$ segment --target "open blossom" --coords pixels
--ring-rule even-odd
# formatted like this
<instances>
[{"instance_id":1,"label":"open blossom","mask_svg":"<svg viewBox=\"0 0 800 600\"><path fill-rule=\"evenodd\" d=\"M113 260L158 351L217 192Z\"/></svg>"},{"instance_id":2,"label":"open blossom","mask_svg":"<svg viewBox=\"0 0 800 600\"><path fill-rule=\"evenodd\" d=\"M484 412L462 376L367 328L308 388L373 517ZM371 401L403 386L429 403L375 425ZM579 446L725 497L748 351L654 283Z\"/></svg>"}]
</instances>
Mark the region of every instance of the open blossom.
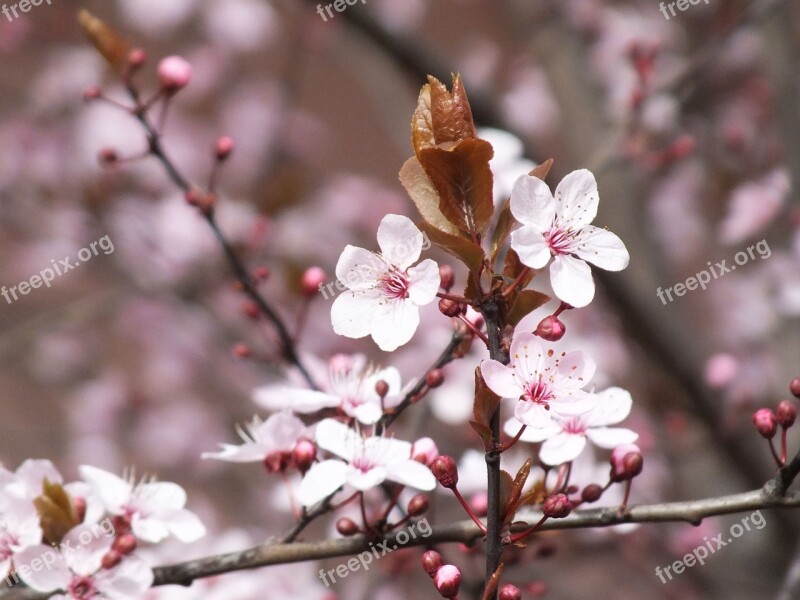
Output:
<instances>
[{"instance_id":1,"label":"open blossom","mask_svg":"<svg viewBox=\"0 0 800 600\"><path fill-rule=\"evenodd\" d=\"M555 198L547 185L539 178L525 175L518 178L512 191L510 205L512 213L523 226L511 234L511 245L525 265L535 269L544 268L554 258L550 271L552 288L559 299L575 307L587 306L594 297L594 283L588 262L606 270L619 271L627 267L630 257L622 241L613 233L590 225L597 213L599 201L597 185L593 174L585 169L571 172L556 187Z\"/></svg>"},{"instance_id":2,"label":"open blossom","mask_svg":"<svg viewBox=\"0 0 800 600\"><path fill-rule=\"evenodd\" d=\"M440 284L439 268L435 261L427 259L412 267L419 258L423 245L423 235L410 219L404 216L389 214L384 217L378 229L377 238L381 250L380 254L349 245L343 250L336 267L336 276L347 288L333 303L331 314L333 328L337 334L352 338L370 336L383 351L392 351L410 340L419 324L419 307L434 301Z\"/></svg>"},{"instance_id":3,"label":"open blossom","mask_svg":"<svg viewBox=\"0 0 800 600\"><path fill-rule=\"evenodd\" d=\"M268 456L274 453L288 453L293 450L297 442L305 433L306 427L302 421L288 412L280 412L271 416L264 422L255 416L250 424L239 428L239 433L244 442L240 445L220 444L221 450L215 453L202 453L202 459L215 459L233 462L255 462L262 461Z\"/></svg>"},{"instance_id":4,"label":"open blossom","mask_svg":"<svg viewBox=\"0 0 800 600\"><path fill-rule=\"evenodd\" d=\"M89 485L111 515L124 517L130 522L132 533L138 538L151 543L160 542L171 534L183 542L192 542L205 535L205 528L196 515L185 508L186 494L182 487L174 483L147 481L137 484L95 467L85 465L80 467L81 476Z\"/></svg>"},{"instance_id":5,"label":"open blossom","mask_svg":"<svg viewBox=\"0 0 800 600\"><path fill-rule=\"evenodd\" d=\"M42 531L40 527L40 518L34 504L28 499L4 492L2 499L2 509L0 513L0 578L5 578L13 567L18 568L21 563L16 556L30 547L40 544L42 540Z\"/></svg>"},{"instance_id":6,"label":"open blossom","mask_svg":"<svg viewBox=\"0 0 800 600\"><path fill-rule=\"evenodd\" d=\"M381 484L387 480L427 491L434 489L436 482L429 468L411 458L412 445L408 442L379 436L364 438L356 431L333 419L325 419L317 425L316 440L319 447L339 457L323 461L312 466L303 479L298 494L298 499L304 506L310 506L325 498L346 484L359 491L364 491Z\"/></svg>"},{"instance_id":7,"label":"open blossom","mask_svg":"<svg viewBox=\"0 0 800 600\"><path fill-rule=\"evenodd\" d=\"M60 546L68 551L57 551L50 546L42 544L28 548L17 556L18 565L25 565L29 567L19 571L20 578L33 590L45 593L63 589L66 593L51 596L61 600L90 600L100 598L108 598L118 600L139 600L153 583L153 571L141 558L134 555L124 557L119 564L109 569L102 568L102 558L111 548L113 538L106 536L96 536L88 526L81 525L69 530ZM46 568L34 568L37 564Z\"/></svg>"},{"instance_id":8,"label":"open blossom","mask_svg":"<svg viewBox=\"0 0 800 600\"><path fill-rule=\"evenodd\" d=\"M391 408L399 404L405 393L398 370L393 367L378 369L369 365L364 355L346 355L340 354L331 358L329 365L329 379L327 391L317 391L300 388L293 388L282 385L273 385L257 388L254 392L254 400L260 405L269 410L283 409L287 408L298 413L311 413L326 408L338 408L351 417L366 425L372 425L378 421L386 408ZM388 390L382 402L376 390L376 384L383 380L388 386Z\"/></svg>"},{"instance_id":9,"label":"open blossom","mask_svg":"<svg viewBox=\"0 0 800 600\"><path fill-rule=\"evenodd\" d=\"M631 411L632 401L630 393L618 387L613 387L594 395L595 406L584 414L572 416L554 415L550 425L540 428L527 428L519 439L528 442L543 442L539 455L540 460L546 464L557 465L572 461L579 456L585 447L587 438L601 448L612 449L620 445L633 443L638 438L638 434L626 428L607 427L625 419ZM513 436L519 431L519 423L514 419L510 419L505 426L506 433Z\"/></svg>"},{"instance_id":10,"label":"open blossom","mask_svg":"<svg viewBox=\"0 0 800 600\"><path fill-rule=\"evenodd\" d=\"M529 332L516 335L510 349L511 362L508 366L494 360L484 360L481 364L481 372L488 387L501 397L520 399L515 406L515 419L527 427L540 428L551 425L555 415L567 417L579 415L588 411L594 406L594 397L581 389L591 381L595 371L595 363L582 352L575 352L555 354L552 349L548 350L536 336Z\"/></svg>"}]
</instances>

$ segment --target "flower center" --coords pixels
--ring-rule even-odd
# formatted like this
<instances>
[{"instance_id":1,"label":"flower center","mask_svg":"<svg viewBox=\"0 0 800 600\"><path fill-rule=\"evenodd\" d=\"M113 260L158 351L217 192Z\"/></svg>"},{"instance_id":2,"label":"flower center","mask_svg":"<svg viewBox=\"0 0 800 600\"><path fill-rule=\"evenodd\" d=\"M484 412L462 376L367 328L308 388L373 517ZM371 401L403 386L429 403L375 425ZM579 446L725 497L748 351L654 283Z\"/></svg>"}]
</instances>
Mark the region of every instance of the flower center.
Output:
<instances>
[{"instance_id":1,"label":"flower center","mask_svg":"<svg viewBox=\"0 0 800 600\"><path fill-rule=\"evenodd\" d=\"M571 253L571 246L575 232L569 230L555 229L547 233L547 241L553 256L567 254Z\"/></svg>"},{"instance_id":2,"label":"flower center","mask_svg":"<svg viewBox=\"0 0 800 600\"><path fill-rule=\"evenodd\" d=\"M543 406L546 410L550 409L549 401L551 401L554 397L554 395L540 379L531 383L521 398L523 400L529 401Z\"/></svg>"},{"instance_id":3,"label":"flower center","mask_svg":"<svg viewBox=\"0 0 800 600\"><path fill-rule=\"evenodd\" d=\"M566 433L571 434L584 435L586 432L586 427L581 418L577 417L572 417L564 422L562 426L562 430Z\"/></svg>"},{"instance_id":4,"label":"flower center","mask_svg":"<svg viewBox=\"0 0 800 600\"><path fill-rule=\"evenodd\" d=\"M407 273L401 271L395 267L391 267L388 271L378 277L378 288L382 293L384 297L391 300L404 299L408 298L409 279Z\"/></svg>"},{"instance_id":5,"label":"flower center","mask_svg":"<svg viewBox=\"0 0 800 600\"><path fill-rule=\"evenodd\" d=\"M360 456L354 458L351 463L352 466L356 468L363 473L367 473L375 466L372 461L365 456Z\"/></svg>"},{"instance_id":6,"label":"flower center","mask_svg":"<svg viewBox=\"0 0 800 600\"><path fill-rule=\"evenodd\" d=\"M97 592L94 586L92 579L88 577L75 575L72 579L68 587L70 597L76 600L91 600L96 597Z\"/></svg>"},{"instance_id":7,"label":"flower center","mask_svg":"<svg viewBox=\"0 0 800 600\"><path fill-rule=\"evenodd\" d=\"M0 560L5 560L11 557L13 554L12 546L17 545L19 540L14 536L7 532L0 530Z\"/></svg>"}]
</instances>

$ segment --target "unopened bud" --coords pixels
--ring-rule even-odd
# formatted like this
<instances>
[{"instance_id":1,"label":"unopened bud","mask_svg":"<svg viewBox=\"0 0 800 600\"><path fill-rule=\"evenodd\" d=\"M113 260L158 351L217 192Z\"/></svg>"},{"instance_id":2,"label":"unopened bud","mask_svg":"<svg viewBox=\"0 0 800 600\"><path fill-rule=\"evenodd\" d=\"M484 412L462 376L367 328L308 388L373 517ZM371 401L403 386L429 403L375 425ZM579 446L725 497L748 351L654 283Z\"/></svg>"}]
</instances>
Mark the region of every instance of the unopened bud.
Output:
<instances>
[{"instance_id":1,"label":"unopened bud","mask_svg":"<svg viewBox=\"0 0 800 600\"><path fill-rule=\"evenodd\" d=\"M588 503L592 503L600 499L603 493L603 490L601 486L597 484L589 484L582 490L581 497L583 501Z\"/></svg>"},{"instance_id":2,"label":"unopened bud","mask_svg":"<svg viewBox=\"0 0 800 600\"><path fill-rule=\"evenodd\" d=\"M270 453L265 457L264 462L265 467L268 473L283 473L288 467L290 462L291 456L288 452L280 451L275 451Z\"/></svg>"},{"instance_id":3,"label":"unopened bud","mask_svg":"<svg viewBox=\"0 0 800 600\"><path fill-rule=\"evenodd\" d=\"M795 423L797 416L797 409L793 402L788 400L779 402L776 413L778 423L784 428L786 429L790 427Z\"/></svg>"},{"instance_id":4,"label":"unopened bud","mask_svg":"<svg viewBox=\"0 0 800 600\"><path fill-rule=\"evenodd\" d=\"M225 161L231 154L235 146L233 138L226 136L218 138L215 144L215 155L218 161Z\"/></svg>"},{"instance_id":5,"label":"unopened bud","mask_svg":"<svg viewBox=\"0 0 800 600\"><path fill-rule=\"evenodd\" d=\"M98 86L89 86L84 92L83 97L85 101L93 100L101 98L103 94L102 89Z\"/></svg>"},{"instance_id":6,"label":"unopened bud","mask_svg":"<svg viewBox=\"0 0 800 600\"><path fill-rule=\"evenodd\" d=\"M431 470L433 474L442 486L449 489L455 488L458 481L458 472L456 463L452 457L445 455L441 455L434 460L431 466Z\"/></svg>"},{"instance_id":7,"label":"unopened bud","mask_svg":"<svg viewBox=\"0 0 800 600\"><path fill-rule=\"evenodd\" d=\"M122 560L122 555L118 552L112 549L107 552L103 556L101 561L101 565L103 569L109 570L117 566Z\"/></svg>"},{"instance_id":8,"label":"unopened bud","mask_svg":"<svg viewBox=\"0 0 800 600\"><path fill-rule=\"evenodd\" d=\"M99 153L98 158L101 165L106 166L110 166L118 162L119 156L116 150L112 148L103 148Z\"/></svg>"},{"instance_id":9,"label":"unopened bud","mask_svg":"<svg viewBox=\"0 0 800 600\"><path fill-rule=\"evenodd\" d=\"M439 269L440 279L440 287L446 291L448 291L453 287L455 280L454 272L451 266L447 265L441 265Z\"/></svg>"},{"instance_id":10,"label":"unopened bud","mask_svg":"<svg viewBox=\"0 0 800 600\"><path fill-rule=\"evenodd\" d=\"M756 411L753 415L753 421L760 435L768 440L773 438L777 429L777 418L774 412L771 409L763 408Z\"/></svg>"},{"instance_id":11,"label":"unopened bud","mask_svg":"<svg viewBox=\"0 0 800 600\"><path fill-rule=\"evenodd\" d=\"M235 358L242 359L246 358L251 356L252 352L250 347L243 343L238 343L232 348L232 353Z\"/></svg>"},{"instance_id":12,"label":"unopened bud","mask_svg":"<svg viewBox=\"0 0 800 600\"><path fill-rule=\"evenodd\" d=\"M534 333L536 335L547 341L554 342L559 341L564 335L566 331L566 326L556 317L552 315L544 318L538 325Z\"/></svg>"},{"instance_id":13,"label":"unopened bud","mask_svg":"<svg viewBox=\"0 0 800 600\"><path fill-rule=\"evenodd\" d=\"M137 541L135 536L131 533L126 533L116 538L112 545L112 550L113 550L124 556L133 552L137 546Z\"/></svg>"},{"instance_id":14,"label":"unopened bud","mask_svg":"<svg viewBox=\"0 0 800 600\"><path fill-rule=\"evenodd\" d=\"M572 505L566 494L559 493L550 496L546 498L543 504L542 509L544 515L551 518L563 518L569 515L572 509Z\"/></svg>"},{"instance_id":15,"label":"unopened bud","mask_svg":"<svg viewBox=\"0 0 800 600\"><path fill-rule=\"evenodd\" d=\"M76 496L72 498L72 504L77 521L80 523L84 521L86 515L87 505L87 501L82 497Z\"/></svg>"},{"instance_id":16,"label":"unopened bud","mask_svg":"<svg viewBox=\"0 0 800 600\"><path fill-rule=\"evenodd\" d=\"M456 317L465 312L466 306L454 300L447 298L442 298L439 302L439 309L442 314L449 317Z\"/></svg>"},{"instance_id":17,"label":"unopened bud","mask_svg":"<svg viewBox=\"0 0 800 600\"><path fill-rule=\"evenodd\" d=\"M198 208L204 212L210 212L216 202L216 196L213 194L206 193L196 188L192 188L186 192L185 197L187 203Z\"/></svg>"},{"instance_id":18,"label":"unopened bud","mask_svg":"<svg viewBox=\"0 0 800 600\"><path fill-rule=\"evenodd\" d=\"M359 528L357 524L351 519L347 518L340 518L336 523L336 529L338 533L346 537L349 537L355 535L359 532Z\"/></svg>"},{"instance_id":19,"label":"unopened bud","mask_svg":"<svg viewBox=\"0 0 800 600\"><path fill-rule=\"evenodd\" d=\"M179 56L170 56L161 60L158 67L158 75L160 83L165 92L169 94L173 94L188 85L192 74L192 67L186 60Z\"/></svg>"},{"instance_id":20,"label":"unopened bud","mask_svg":"<svg viewBox=\"0 0 800 600\"><path fill-rule=\"evenodd\" d=\"M292 461L299 471L303 473L309 469L316 459L317 451L316 445L308 439L300 439L295 445L292 452Z\"/></svg>"},{"instance_id":21,"label":"unopened bud","mask_svg":"<svg viewBox=\"0 0 800 600\"><path fill-rule=\"evenodd\" d=\"M638 475L641 471L643 467L643 459L639 447L634 444L627 444L616 447L613 451L610 458L611 468L611 479L615 482L619 482L629 480Z\"/></svg>"},{"instance_id":22,"label":"unopened bud","mask_svg":"<svg viewBox=\"0 0 800 600\"><path fill-rule=\"evenodd\" d=\"M135 71L139 69L143 66L146 61L147 56L145 51L140 48L135 48L129 52L127 60L128 66L131 71Z\"/></svg>"},{"instance_id":23,"label":"unopened bud","mask_svg":"<svg viewBox=\"0 0 800 600\"><path fill-rule=\"evenodd\" d=\"M419 493L412 497L407 506L407 513L413 517L419 516L427 512L429 505L428 495Z\"/></svg>"},{"instance_id":24,"label":"unopened bud","mask_svg":"<svg viewBox=\"0 0 800 600\"><path fill-rule=\"evenodd\" d=\"M411 453L412 459L429 467L439 455L438 447L432 438L428 437L423 437L414 442Z\"/></svg>"},{"instance_id":25,"label":"unopened bud","mask_svg":"<svg viewBox=\"0 0 800 600\"><path fill-rule=\"evenodd\" d=\"M326 274L324 270L316 266L314 266L307 269L302 276L301 283L302 292L307 296L312 296L317 293L326 280Z\"/></svg>"},{"instance_id":26,"label":"unopened bud","mask_svg":"<svg viewBox=\"0 0 800 600\"><path fill-rule=\"evenodd\" d=\"M428 575L432 578L436 575L437 571L442 567L443 563L442 556L437 552L433 550L429 550L424 553L421 560L423 568Z\"/></svg>"},{"instance_id":27,"label":"unopened bud","mask_svg":"<svg viewBox=\"0 0 800 600\"><path fill-rule=\"evenodd\" d=\"M499 600L521 600L522 596L520 589L512 584L504 584L500 589L498 597Z\"/></svg>"},{"instance_id":28,"label":"unopened bud","mask_svg":"<svg viewBox=\"0 0 800 600\"><path fill-rule=\"evenodd\" d=\"M131 532L131 525L130 520L123 516L120 515L112 517L112 525L114 530L118 536L127 533Z\"/></svg>"},{"instance_id":29,"label":"unopened bud","mask_svg":"<svg viewBox=\"0 0 800 600\"><path fill-rule=\"evenodd\" d=\"M442 385L444 381L444 376L443 372L439 369L434 369L427 373L426 378L426 385L430 388L436 388Z\"/></svg>"},{"instance_id":30,"label":"unopened bud","mask_svg":"<svg viewBox=\"0 0 800 600\"><path fill-rule=\"evenodd\" d=\"M453 598L457 596L461 581L461 572L456 566L448 564L440 567L436 573L434 579L434 583L437 590L443 598Z\"/></svg>"},{"instance_id":31,"label":"unopened bud","mask_svg":"<svg viewBox=\"0 0 800 600\"><path fill-rule=\"evenodd\" d=\"M261 313L260 309L256 303L252 301L246 301L243 305L242 309L245 315L246 316L254 321L259 319L261 317Z\"/></svg>"},{"instance_id":32,"label":"unopened bud","mask_svg":"<svg viewBox=\"0 0 800 600\"><path fill-rule=\"evenodd\" d=\"M800 377L795 377L790 383L789 387L790 391L795 397L800 399Z\"/></svg>"},{"instance_id":33,"label":"unopened bud","mask_svg":"<svg viewBox=\"0 0 800 600\"><path fill-rule=\"evenodd\" d=\"M264 266L259 266L254 270L253 275L256 281L265 281L270 276L270 271L268 267Z\"/></svg>"}]
</instances>

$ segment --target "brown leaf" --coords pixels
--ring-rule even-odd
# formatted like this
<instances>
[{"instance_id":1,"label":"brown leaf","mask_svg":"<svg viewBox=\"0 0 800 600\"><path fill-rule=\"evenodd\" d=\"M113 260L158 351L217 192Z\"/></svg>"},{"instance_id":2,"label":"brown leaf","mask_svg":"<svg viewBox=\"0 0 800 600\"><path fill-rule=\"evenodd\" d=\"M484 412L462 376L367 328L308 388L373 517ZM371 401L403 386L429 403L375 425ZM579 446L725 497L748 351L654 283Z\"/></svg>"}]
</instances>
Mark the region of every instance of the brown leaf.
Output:
<instances>
[{"instance_id":1,"label":"brown leaf","mask_svg":"<svg viewBox=\"0 0 800 600\"><path fill-rule=\"evenodd\" d=\"M474 303L476 303L480 300L482 296L481 291L477 283L478 277L471 275L468 278L463 294L464 297Z\"/></svg>"},{"instance_id":2,"label":"brown leaf","mask_svg":"<svg viewBox=\"0 0 800 600\"><path fill-rule=\"evenodd\" d=\"M516 222L510 209L510 203L507 202L499 215L492 237L490 249L490 264L493 265L500 251L504 242L507 238Z\"/></svg>"},{"instance_id":3,"label":"brown leaf","mask_svg":"<svg viewBox=\"0 0 800 600\"><path fill-rule=\"evenodd\" d=\"M491 449L491 437L490 422L493 415L499 407L501 401L500 397L490 390L486 385L481 374L479 366L475 368L475 398L473 408L473 422L481 427L480 431L474 424L473 426L480 435L484 427L489 431L489 437L488 441L484 438L487 451Z\"/></svg>"},{"instance_id":4,"label":"brown leaf","mask_svg":"<svg viewBox=\"0 0 800 600\"><path fill-rule=\"evenodd\" d=\"M483 441L485 450L489 450L492 446L493 442L492 432L489 427L478 422L474 420L470 420L469 423L472 428L476 431Z\"/></svg>"},{"instance_id":5,"label":"brown leaf","mask_svg":"<svg viewBox=\"0 0 800 600\"><path fill-rule=\"evenodd\" d=\"M401 183L413 201L424 220L440 231L451 234L458 234L458 229L444 217L439 208L440 198L431 181L425 173L418 159L413 157L406 161L400 171L399 176Z\"/></svg>"},{"instance_id":6,"label":"brown leaf","mask_svg":"<svg viewBox=\"0 0 800 600\"><path fill-rule=\"evenodd\" d=\"M488 162L493 156L492 144L478 139L467 139L448 149L438 147L423 149L420 154L420 163L440 197L439 209L446 218L460 230L474 236L482 234L489 222L494 211L493 198L493 176Z\"/></svg>"},{"instance_id":7,"label":"brown leaf","mask_svg":"<svg viewBox=\"0 0 800 600\"><path fill-rule=\"evenodd\" d=\"M481 246L472 241L462 236L446 233L427 223L422 223L420 226L423 232L427 234L432 243L440 247L460 260L467 266L471 273L478 273L483 263L485 256Z\"/></svg>"},{"instance_id":8,"label":"brown leaf","mask_svg":"<svg viewBox=\"0 0 800 600\"><path fill-rule=\"evenodd\" d=\"M503 507L507 505L513 489L514 479L507 471L500 469L500 506Z\"/></svg>"},{"instance_id":9,"label":"brown leaf","mask_svg":"<svg viewBox=\"0 0 800 600\"><path fill-rule=\"evenodd\" d=\"M502 519L503 523L508 523L512 521L519 505L520 499L522 495L522 490L530 473L532 461L529 457L519 470L512 483L511 489L506 503L503 507L503 515Z\"/></svg>"},{"instance_id":10,"label":"brown leaf","mask_svg":"<svg viewBox=\"0 0 800 600\"><path fill-rule=\"evenodd\" d=\"M533 169L529 174L531 176L536 177L544 181L548 175L554 161L550 158Z\"/></svg>"},{"instance_id":11,"label":"brown leaf","mask_svg":"<svg viewBox=\"0 0 800 600\"><path fill-rule=\"evenodd\" d=\"M129 48L128 44L114 29L85 9L81 9L78 14L79 23L82 28L98 51L112 67L120 71L125 64Z\"/></svg>"},{"instance_id":12,"label":"brown leaf","mask_svg":"<svg viewBox=\"0 0 800 600\"><path fill-rule=\"evenodd\" d=\"M63 487L58 484L51 484L46 478L43 484L43 494L33 500L39 516L44 539L51 544L59 544L68 531L80 523L69 496Z\"/></svg>"},{"instance_id":13,"label":"brown leaf","mask_svg":"<svg viewBox=\"0 0 800 600\"><path fill-rule=\"evenodd\" d=\"M433 125L431 111L431 84L425 84L422 88L420 92L416 109L412 118L411 129L412 127L412 145L417 158L422 149L435 146L436 142L433 129Z\"/></svg>"},{"instance_id":14,"label":"brown leaf","mask_svg":"<svg viewBox=\"0 0 800 600\"><path fill-rule=\"evenodd\" d=\"M431 126L436 145L448 142L458 142L468 139L474 139L476 135L471 108L460 75L453 75L453 89L450 93L444 84L434 77L429 75Z\"/></svg>"},{"instance_id":15,"label":"brown leaf","mask_svg":"<svg viewBox=\"0 0 800 600\"><path fill-rule=\"evenodd\" d=\"M505 564L501 563L496 570L492 575L487 583L482 599L483 600L491 600L496 597L495 595L500 581L500 577L503 571L504 565Z\"/></svg>"},{"instance_id":16,"label":"brown leaf","mask_svg":"<svg viewBox=\"0 0 800 600\"><path fill-rule=\"evenodd\" d=\"M506 323L512 326L516 326L524 317L545 304L551 299L548 295L534 290L523 290L517 294L513 303L506 316Z\"/></svg>"}]
</instances>

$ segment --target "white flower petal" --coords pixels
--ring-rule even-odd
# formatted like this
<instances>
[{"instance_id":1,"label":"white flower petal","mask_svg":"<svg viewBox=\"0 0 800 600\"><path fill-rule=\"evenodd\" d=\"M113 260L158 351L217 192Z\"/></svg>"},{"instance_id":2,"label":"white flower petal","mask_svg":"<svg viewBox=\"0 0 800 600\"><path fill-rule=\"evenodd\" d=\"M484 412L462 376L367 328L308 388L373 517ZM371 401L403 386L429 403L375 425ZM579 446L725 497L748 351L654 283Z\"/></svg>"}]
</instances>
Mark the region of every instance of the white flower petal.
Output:
<instances>
[{"instance_id":1,"label":"white flower petal","mask_svg":"<svg viewBox=\"0 0 800 600\"><path fill-rule=\"evenodd\" d=\"M132 485L116 475L88 465L84 465L79 468L80 475L91 487L98 496L108 511L114 514L120 514L124 505L130 500L132 492Z\"/></svg>"},{"instance_id":2,"label":"white flower petal","mask_svg":"<svg viewBox=\"0 0 800 600\"><path fill-rule=\"evenodd\" d=\"M109 570L101 570L94 578L96 587L103 595L111 600L136 600L142 598L152 585L154 578L153 571L145 561L134 555L125 558L118 566Z\"/></svg>"},{"instance_id":3,"label":"white flower petal","mask_svg":"<svg viewBox=\"0 0 800 600\"><path fill-rule=\"evenodd\" d=\"M327 460L320 463L314 464L305 475L299 487L297 494L297 500L304 506L311 506L332 494L340 487L345 484L349 467L344 462L337 460Z\"/></svg>"},{"instance_id":4,"label":"white flower petal","mask_svg":"<svg viewBox=\"0 0 800 600\"><path fill-rule=\"evenodd\" d=\"M572 252L580 258L606 270L613 271L620 271L628 267L630 256L622 240L612 232L591 225L586 227L576 236L571 245Z\"/></svg>"},{"instance_id":5,"label":"white flower petal","mask_svg":"<svg viewBox=\"0 0 800 600\"><path fill-rule=\"evenodd\" d=\"M590 382L594 375L596 370L596 364L592 358L587 354L581 351L577 351L568 353L559 360L557 369L559 374L558 385L560 388L573 389L579 389L584 387Z\"/></svg>"},{"instance_id":6,"label":"white flower petal","mask_svg":"<svg viewBox=\"0 0 800 600\"><path fill-rule=\"evenodd\" d=\"M170 511L179 510L185 506L187 498L186 493L180 485L170 482L156 482L140 484L136 487L132 504L146 514L157 514Z\"/></svg>"},{"instance_id":7,"label":"white flower petal","mask_svg":"<svg viewBox=\"0 0 800 600\"><path fill-rule=\"evenodd\" d=\"M323 392L299 388L294 388L283 385L272 385L256 388L253 392L253 400L262 407L268 410L276 410L289 409L295 412L304 414L315 412L324 408L335 407L341 405L341 398Z\"/></svg>"},{"instance_id":8,"label":"white flower petal","mask_svg":"<svg viewBox=\"0 0 800 600\"><path fill-rule=\"evenodd\" d=\"M257 443L246 443L241 445L221 444L219 452L205 452L201 454L201 458L205 460L208 459L219 460L237 463L258 462L263 461L266 457L268 453L264 447Z\"/></svg>"},{"instance_id":9,"label":"white flower petal","mask_svg":"<svg viewBox=\"0 0 800 600\"><path fill-rule=\"evenodd\" d=\"M144 517L139 513L135 513L131 520L131 530L136 537L144 541L152 543L159 543L169 536L169 529L166 523L160 519L149 517Z\"/></svg>"},{"instance_id":10,"label":"white flower petal","mask_svg":"<svg viewBox=\"0 0 800 600\"><path fill-rule=\"evenodd\" d=\"M428 304L435 299L441 283L441 279L439 269L439 265L434 261L430 259L426 259L414 267L408 269L409 283L408 292L409 296L409 300L420 306Z\"/></svg>"},{"instance_id":11,"label":"white flower petal","mask_svg":"<svg viewBox=\"0 0 800 600\"><path fill-rule=\"evenodd\" d=\"M418 327L420 319L418 306L406 300L393 300L380 304L371 324L371 336L380 349L388 353L409 342Z\"/></svg>"},{"instance_id":12,"label":"white flower petal","mask_svg":"<svg viewBox=\"0 0 800 600\"><path fill-rule=\"evenodd\" d=\"M352 429L337 420L328 418L318 423L316 427L315 438L318 445L321 449L326 450L346 460L351 460L354 449L360 447L362 443L357 433Z\"/></svg>"},{"instance_id":13,"label":"white flower petal","mask_svg":"<svg viewBox=\"0 0 800 600\"><path fill-rule=\"evenodd\" d=\"M413 487L420 490L427 491L433 490L436 484L436 480L430 469L421 463L413 460L405 460L389 467L387 471L387 479L405 485Z\"/></svg>"},{"instance_id":14,"label":"white flower petal","mask_svg":"<svg viewBox=\"0 0 800 600\"><path fill-rule=\"evenodd\" d=\"M401 215L387 214L382 220L377 233L377 239L383 256L387 261L403 270L407 269L419 259L424 240L422 233L409 218Z\"/></svg>"},{"instance_id":15,"label":"white flower petal","mask_svg":"<svg viewBox=\"0 0 800 600\"><path fill-rule=\"evenodd\" d=\"M537 269L545 267L552 256L550 246L545 238L538 228L530 225L524 225L523 227L511 233L511 248L517 252L522 263L532 268Z\"/></svg>"},{"instance_id":16,"label":"white flower petal","mask_svg":"<svg viewBox=\"0 0 800 600\"><path fill-rule=\"evenodd\" d=\"M584 436L564 433L560 433L544 442L540 450L539 459L546 464L555 466L571 461L578 457L587 444Z\"/></svg>"},{"instance_id":17,"label":"white flower petal","mask_svg":"<svg viewBox=\"0 0 800 600\"><path fill-rule=\"evenodd\" d=\"M66 588L72 577L63 554L46 545L40 544L26 549L15 555L14 560L17 571L21 579L32 589L39 592L47 592ZM36 564L46 563L49 568L37 569L30 568L33 561L40 561Z\"/></svg>"},{"instance_id":18,"label":"white flower petal","mask_svg":"<svg viewBox=\"0 0 800 600\"><path fill-rule=\"evenodd\" d=\"M351 466L348 469L346 482L355 489L361 491L366 491L384 482L387 476L387 469L383 466L378 465L371 468L365 472Z\"/></svg>"},{"instance_id":19,"label":"white flower petal","mask_svg":"<svg viewBox=\"0 0 800 600\"><path fill-rule=\"evenodd\" d=\"M593 300L595 288L590 268L587 263L582 260L567 255L558 255L550 266L551 284L555 293L559 299L577 308L586 306Z\"/></svg>"},{"instance_id":20,"label":"white flower petal","mask_svg":"<svg viewBox=\"0 0 800 600\"><path fill-rule=\"evenodd\" d=\"M555 193L556 211L556 218L558 225L562 228L572 230L580 230L592 222L596 216L599 203L599 195L595 178L591 172L585 169L581 169L568 174L558 185Z\"/></svg>"},{"instance_id":21,"label":"white flower petal","mask_svg":"<svg viewBox=\"0 0 800 600\"><path fill-rule=\"evenodd\" d=\"M206 528L197 516L192 512L186 509L182 509L169 514L166 520L169 531L179 540L186 543L193 542L203 537L206 532Z\"/></svg>"},{"instance_id":22,"label":"white flower petal","mask_svg":"<svg viewBox=\"0 0 800 600\"><path fill-rule=\"evenodd\" d=\"M388 268L385 261L379 256L374 253L359 247L347 245L338 259L336 270L336 276L341 283L351 290L361 291L370 289L375 283L379 275L385 272Z\"/></svg>"},{"instance_id":23,"label":"white flower petal","mask_svg":"<svg viewBox=\"0 0 800 600\"><path fill-rule=\"evenodd\" d=\"M581 390L570 390L561 394L557 400L551 400L550 405L551 411L559 416L566 417L579 416L584 415L597 406L597 398L593 395Z\"/></svg>"},{"instance_id":24,"label":"white flower petal","mask_svg":"<svg viewBox=\"0 0 800 600\"><path fill-rule=\"evenodd\" d=\"M556 212L556 205L552 193L546 183L538 178L527 175L522 175L515 182L512 190L510 204L512 214L521 223L532 226L540 232L549 230L553 222Z\"/></svg>"},{"instance_id":25,"label":"white flower petal","mask_svg":"<svg viewBox=\"0 0 800 600\"><path fill-rule=\"evenodd\" d=\"M379 404L371 402L362 404L351 411L344 410L349 416L353 416L361 423L365 425L373 425L381 418L382 414Z\"/></svg>"},{"instance_id":26,"label":"white flower petal","mask_svg":"<svg viewBox=\"0 0 800 600\"><path fill-rule=\"evenodd\" d=\"M539 428L527 427L520 437L521 442L536 443L542 442L558 434L562 431L561 426L551 420L551 423L547 426ZM516 429L512 434L510 429L507 424L506 434L514 436L519 432L520 424L516 419L512 419L516 424Z\"/></svg>"},{"instance_id":27,"label":"white flower petal","mask_svg":"<svg viewBox=\"0 0 800 600\"><path fill-rule=\"evenodd\" d=\"M632 406L632 399L631 395L628 391L618 387L613 387L595 394L598 399L598 406L586 415L586 422L591 427L597 427L615 424L620 422L626 418L629 414Z\"/></svg>"},{"instance_id":28,"label":"white flower petal","mask_svg":"<svg viewBox=\"0 0 800 600\"><path fill-rule=\"evenodd\" d=\"M515 416L517 420L531 428L543 428L551 426L553 422L551 412L546 409L540 404L527 401L519 401L515 406Z\"/></svg>"},{"instance_id":29,"label":"white flower petal","mask_svg":"<svg viewBox=\"0 0 800 600\"><path fill-rule=\"evenodd\" d=\"M601 427L588 430L586 434L591 441L598 446L603 448L612 449L621 445L634 443L639 437L637 433L626 428L610 428Z\"/></svg>"},{"instance_id":30,"label":"white flower petal","mask_svg":"<svg viewBox=\"0 0 800 600\"><path fill-rule=\"evenodd\" d=\"M372 328L377 305L377 294L370 292L352 292L346 291L339 295L335 300L331 308L331 321L335 334L356 339L368 336Z\"/></svg>"},{"instance_id":31,"label":"white flower petal","mask_svg":"<svg viewBox=\"0 0 800 600\"><path fill-rule=\"evenodd\" d=\"M519 398L523 391L520 385L515 379L513 370L499 362L492 359L482 360L480 367L482 375L487 386L496 394L502 397L511 398Z\"/></svg>"}]
</instances>

